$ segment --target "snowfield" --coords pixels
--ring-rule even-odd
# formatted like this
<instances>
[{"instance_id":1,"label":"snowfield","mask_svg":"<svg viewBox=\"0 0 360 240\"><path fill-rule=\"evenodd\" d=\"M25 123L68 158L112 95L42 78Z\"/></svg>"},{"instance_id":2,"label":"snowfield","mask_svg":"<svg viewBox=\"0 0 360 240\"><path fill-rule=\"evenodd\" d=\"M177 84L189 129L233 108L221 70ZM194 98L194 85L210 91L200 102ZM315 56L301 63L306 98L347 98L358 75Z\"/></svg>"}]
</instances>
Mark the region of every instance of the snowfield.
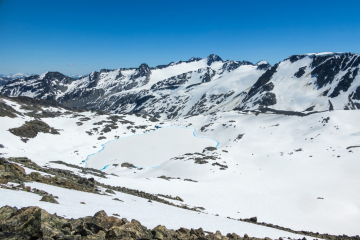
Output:
<instances>
[{"instance_id":1,"label":"snowfield","mask_svg":"<svg viewBox=\"0 0 360 240\"><path fill-rule=\"evenodd\" d=\"M34 117L20 116L14 118L0 117L0 143L5 146L0 151L3 157L27 157L39 165L71 170L81 175L77 169L49 162L59 160L76 165L101 169L110 175L106 179L97 177L97 181L114 186L122 186L155 194L178 196L185 200L182 204L203 209L200 213L179 208L120 193L115 193L123 202L112 201L112 197L74 191L34 182L25 184L59 196L59 205L39 201L40 197L34 194L0 189L0 205L23 206L39 206L50 212L69 217L81 217L91 215L100 210L104 210L109 214L117 213L122 217L137 219L147 227L155 227L158 223L174 229L179 227L196 228L202 227L206 231L234 232L240 235L247 233L251 236L276 238L280 237L302 238L302 236L266 227L230 219L244 219L256 216L259 222L266 222L293 229L340 235L358 235L360 231L360 131L358 124L360 117L360 111L328 111L301 117L266 113L233 111L154 122L146 115L106 115L93 112L73 112L60 108L50 107L44 110L59 114L55 117L42 117L42 121L57 130L60 134L41 133L25 142L8 130L19 127ZM0 99L20 113L30 112L14 101ZM138 168L120 167L125 162L133 164ZM117 120L111 120L110 116L117 116ZM88 178L94 176L82 174ZM81 200L87 203L80 205ZM156 130L157 125L163 127Z\"/></svg>"},{"instance_id":2,"label":"snowfield","mask_svg":"<svg viewBox=\"0 0 360 240\"><path fill-rule=\"evenodd\" d=\"M0 202L1 206L7 205L16 206L19 208L29 206L39 206L52 214L55 213L59 216L70 218L76 218L94 215L97 211L104 210L110 216L114 214L119 214L120 218L135 219L139 221L145 226L149 228L153 228L159 225L164 225L170 229L177 229L181 227L197 229L201 227L206 231L215 232L220 229L221 233L236 233L242 236L245 234L262 238L269 237L274 239L281 237L290 237L294 239L302 238L305 236L282 231L275 229L237 221L202 213L182 209L155 202L150 203L145 199L121 193L116 193L116 195L106 196L82 192L60 188L44 184L34 183L25 185L34 188L42 189L59 197L59 204L55 204L44 202L40 202L41 197L35 194L19 191L15 191L0 189L0 196L6 195L6 198L0 198ZM115 196L124 202L112 200ZM85 202L85 204L80 204L80 202ZM306 237L308 239L314 239Z\"/></svg>"},{"instance_id":3,"label":"snowfield","mask_svg":"<svg viewBox=\"0 0 360 240\"><path fill-rule=\"evenodd\" d=\"M359 155L360 148L347 148L351 146L360 146L360 135L356 127L360 114L356 111L339 111L314 114L306 117L282 116L271 114L247 114L225 113L212 120L213 116L201 116L173 122L192 122L194 127L198 129L209 123L215 123L207 131L202 133L203 136L216 139L220 142L217 152L221 155L220 163L228 165L226 171L210 164L194 164L195 161L171 160L156 168L134 172L130 170L108 171L122 176L121 184L153 193L163 193L179 196L189 205L205 207L207 213L238 219L257 216L259 220L299 230L355 235L359 233L360 219L360 180L358 174L360 168ZM162 175L179 179L166 181L157 177ZM117 184L117 178L112 178L103 181L109 184ZM182 179L194 179L197 183L185 182ZM235 140L239 134L244 134L241 140ZM323 120L329 116L328 124Z\"/></svg>"}]
</instances>

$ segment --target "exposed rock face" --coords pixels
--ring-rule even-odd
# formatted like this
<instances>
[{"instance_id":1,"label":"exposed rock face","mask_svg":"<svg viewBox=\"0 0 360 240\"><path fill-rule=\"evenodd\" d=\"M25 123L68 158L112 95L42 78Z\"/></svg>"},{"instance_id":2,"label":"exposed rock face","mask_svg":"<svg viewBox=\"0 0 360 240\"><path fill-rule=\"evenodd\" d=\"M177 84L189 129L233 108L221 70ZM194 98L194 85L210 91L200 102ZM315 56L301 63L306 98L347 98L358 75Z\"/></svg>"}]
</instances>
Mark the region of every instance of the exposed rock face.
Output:
<instances>
[{"instance_id":1,"label":"exposed rock face","mask_svg":"<svg viewBox=\"0 0 360 240\"><path fill-rule=\"evenodd\" d=\"M25 181L26 179L26 174L24 168L16 164L10 163L3 158L0 158L0 182L4 184L5 184L10 181L20 180L21 181Z\"/></svg>"},{"instance_id":2,"label":"exposed rock face","mask_svg":"<svg viewBox=\"0 0 360 240\"><path fill-rule=\"evenodd\" d=\"M210 54L207 58L207 65L210 66L212 66L210 65L214 62L218 62L216 61L222 62L223 60L218 56L214 54Z\"/></svg>"},{"instance_id":3,"label":"exposed rock face","mask_svg":"<svg viewBox=\"0 0 360 240\"><path fill-rule=\"evenodd\" d=\"M307 67L303 67L299 68L299 70L293 75L298 78L299 78L303 76L305 72L305 68Z\"/></svg>"}]
</instances>

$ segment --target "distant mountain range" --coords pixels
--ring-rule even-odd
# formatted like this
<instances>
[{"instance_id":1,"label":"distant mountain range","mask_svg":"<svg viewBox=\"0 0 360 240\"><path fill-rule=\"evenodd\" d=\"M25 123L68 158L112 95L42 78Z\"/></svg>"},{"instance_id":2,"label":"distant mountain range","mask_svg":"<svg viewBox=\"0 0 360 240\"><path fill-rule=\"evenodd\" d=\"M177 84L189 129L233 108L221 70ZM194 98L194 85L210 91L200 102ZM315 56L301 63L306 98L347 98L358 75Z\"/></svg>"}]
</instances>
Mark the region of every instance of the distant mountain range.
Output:
<instances>
[{"instance_id":1,"label":"distant mountain range","mask_svg":"<svg viewBox=\"0 0 360 240\"><path fill-rule=\"evenodd\" d=\"M28 74L18 73L16 74L10 74L4 75L6 74L0 74L0 87L4 85L10 80L14 79L27 77L31 75L32 74Z\"/></svg>"},{"instance_id":2,"label":"distant mountain range","mask_svg":"<svg viewBox=\"0 0 360 240\"><path fill-rule=\"evenodd\" d=\"M87 76L69 77L57 72L47 72L41 75L24 76L9 81L1 88L1 94L9 96L27 96L39 99L53 99L67 107L78 107L96 110L101 110L116 113L142 113L158 117L169 118L202 114L210 114L218 111L241 110L254 110L269 109L300 112L334 110L347 110L360 109L360 78L358 74L360 66L360 55L353 53L316 53L312 54L294 55L272 66L264 60L255 64L245 61L222 60L219 56L212 54L205 58L191 58L187 61L172 62L166 65L161 65L151 68L146 64L142 64L137 68L101 69L100 72L94 71Z\"/></svg>"},{"instance_id":3,"label":"distant mountain range","mask_svg":"<svg viewBox=\"0 0 360 240\"><path fill-rule=\"evenodd\" d=\"M15 79L28 77L34 75L34 74L21 73L18 73L14 74L0 74L0 87L4 85L9 81ZM71 75L69 75L69 77L77 79L83 77L83 75L79 75L73 74Z\"/></svg>"},{"instance_id":4,"label":"distant mountain range","mask_svg":"<svg viewBox=\"0 0 360 240\"><path fill-rule=\"evenodd\" d=\"M34 74L21 73L17 73L15 74L0 74L0 77L10 79L14 79L28 77Z\"/></svg>"}]
</instances>

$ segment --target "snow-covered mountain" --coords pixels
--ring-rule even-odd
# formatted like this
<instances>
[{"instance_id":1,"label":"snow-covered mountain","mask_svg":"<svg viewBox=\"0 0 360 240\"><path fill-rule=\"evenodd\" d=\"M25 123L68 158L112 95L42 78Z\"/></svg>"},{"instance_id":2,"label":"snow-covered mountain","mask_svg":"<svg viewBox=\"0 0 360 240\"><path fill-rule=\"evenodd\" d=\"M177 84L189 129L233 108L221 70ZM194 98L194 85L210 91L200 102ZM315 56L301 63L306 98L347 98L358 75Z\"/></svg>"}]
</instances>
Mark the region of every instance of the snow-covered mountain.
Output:
<instances>
[{"instance_id":1,"label":"snow-covered mountain","mask_svg":"<svg viewBox=\"0 0 360 240\"><path fill-rule=\"evenodd\" d=\"M8 82L11 80L15 79L28 77L32 75L33 74L28 74L19 73L15 74L0 74L0 91L2 87L3 86Z\"/></svg>"},{"instance_id":2,"label":"snow-covered mountain","mask_svg":"<svg viewBox=\"0 0 360 240\"><path fill-rule=\"evenodd\" d=\"M321 53L317 54L294 55L275 65L259 78L249 91L246 97L238 108L241 109L256 109L262 106L269 106L274 109L280 110L301 111L317 111L338 109L339 110L360 109L360 76L358 75L360 64L360 55L351 53Z\"/></svg>"},{"instance_id":3,"label":"snow-covered mountain","mask_svg":"<svg viewBox=\"0 0 360 240\"><path fill-rule=\"evenodd\" d=\"M14 79L28 77L34 74L22 73L17 73L15 74L0 74L0 77L2 77L10 79Z\"/></svg>"},{"instance_id":4,"label":"snow-covered mountain","mask_svg":"<svg viewBox=\"0 0 360 240\"><path fill-rule=\"evenodd\" d=\"M319 53L315 54L294 55L272 66L265 61L261 61L256 64L245 61L222 60L219 56L212 54L205 58L192 58L187 61L180 61L151 68L146 64L142 64L137 68L103 69L99 72L94 71L87 76L77 79L68 77L58 72L50 72L10 81L1 89L1 94L11 96L28 96L39 99L53 99L66 106L102 110L115 113L142 113L158 117L172 118L202 114L208 114L219 111L228 111L234 109L245 110L268 109L303 112L304 111L319 111L335 109L360 109L360 78L358 74L360 63L360 55L352 53Z\"/></svg>"}]
</instances>

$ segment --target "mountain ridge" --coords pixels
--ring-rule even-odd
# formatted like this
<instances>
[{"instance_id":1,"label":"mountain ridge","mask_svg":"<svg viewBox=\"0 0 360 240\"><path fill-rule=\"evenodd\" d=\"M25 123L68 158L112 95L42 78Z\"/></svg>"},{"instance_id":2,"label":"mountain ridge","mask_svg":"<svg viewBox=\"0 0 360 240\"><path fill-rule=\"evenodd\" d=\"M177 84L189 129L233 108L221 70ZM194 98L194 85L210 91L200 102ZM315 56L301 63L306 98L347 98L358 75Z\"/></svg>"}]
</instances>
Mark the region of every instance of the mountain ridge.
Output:
<instances>
[{"instance_id":1,"label":"mountain ridge","mask_svg":"<svg viewBox=\"0 0 360 240\"><path fill-rule=\"evenodd\" d=\"M1 94L9 96L27 96L40 99L51 99L57 101L65 106L107 111L115 113L142 113L156 117L171 118L213 113L219 111L240 110L254 110L267 107L277 110L294 111L302 112L311 109L315 111L347 109L346 110L360 109L360 80L358 73L360 66L360 55L353 53L314 53L293 55L272 66L264 60L260 61L255 64L245 61L224 60L215 54L211 54L204 59L193 57L186 61L180 61L154 67L149 67L145 62L137 68L101 69L100 72L95 71L78 79L72 78L58 72L47 72L43 74L8 81L1 89Z\"/></svg>"}]
</instances>

